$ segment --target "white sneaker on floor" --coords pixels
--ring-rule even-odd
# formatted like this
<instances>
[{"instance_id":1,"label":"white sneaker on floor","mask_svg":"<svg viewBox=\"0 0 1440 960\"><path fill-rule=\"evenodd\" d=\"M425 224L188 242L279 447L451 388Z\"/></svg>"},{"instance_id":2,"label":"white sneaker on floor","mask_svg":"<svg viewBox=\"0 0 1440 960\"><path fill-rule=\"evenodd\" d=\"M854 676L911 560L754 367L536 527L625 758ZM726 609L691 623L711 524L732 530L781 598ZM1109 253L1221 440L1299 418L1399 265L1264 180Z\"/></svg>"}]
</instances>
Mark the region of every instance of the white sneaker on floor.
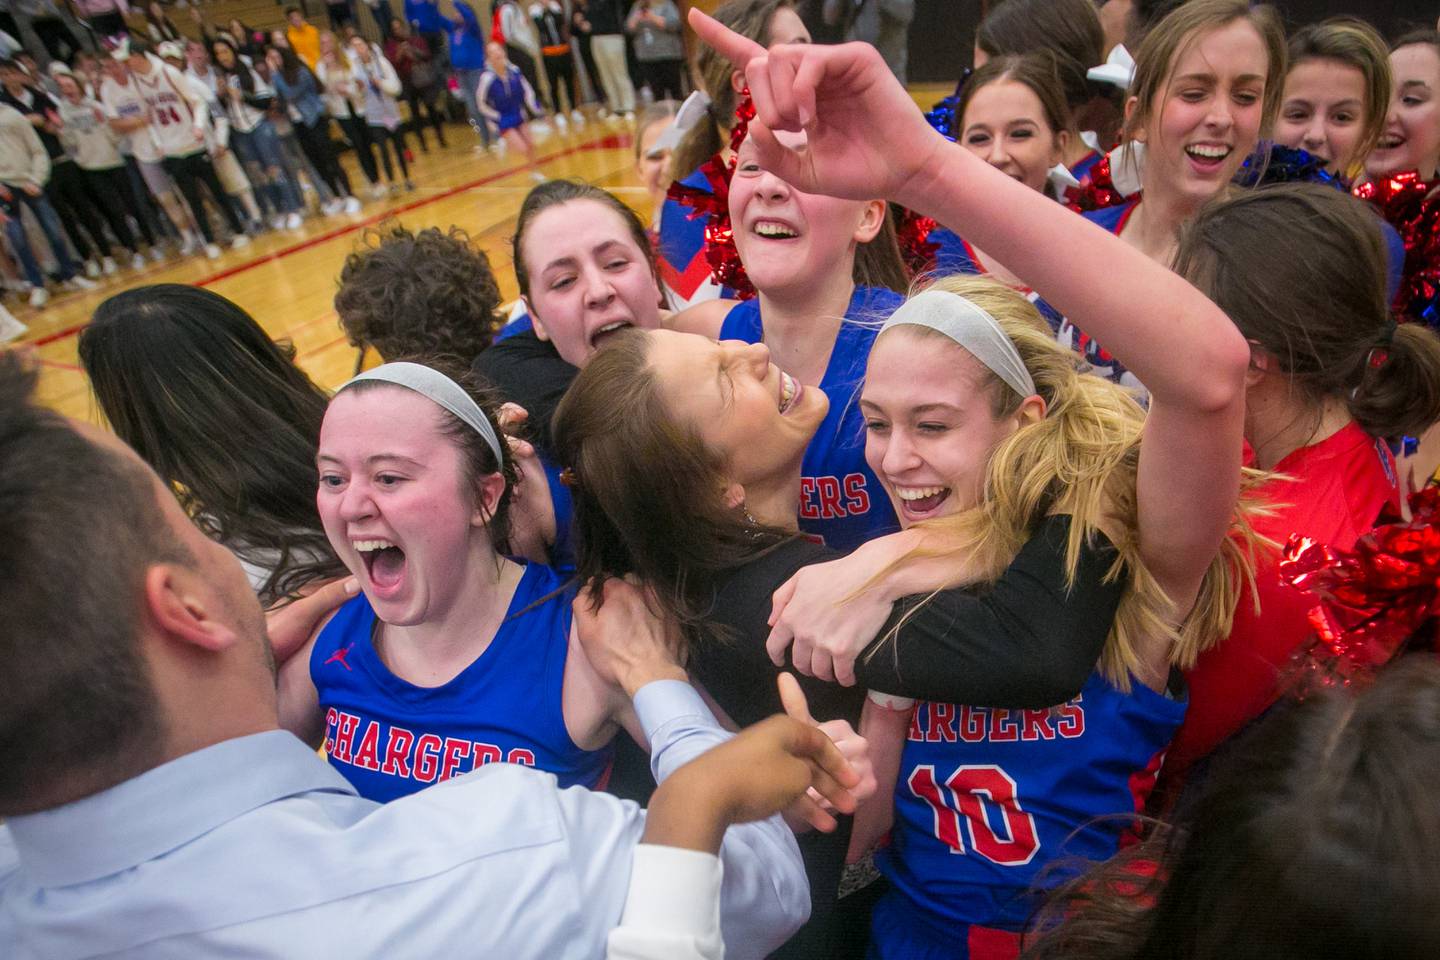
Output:
<instances>
[{"instance_id":1,"label":"white sneaker on floor","mask_svg":"<svg viewBox=\"0 0 1440 960\"><path fill-rule=\"evenodd\" d=\"M554 116L554 121L557 129L561 132L566 132L568 129L568 123L564 114L556 113Z\"/></svg>"},{"instance_id":2,"label":"white sneaker on floor","mask_svg":"<svg viewBox=\"0 0 1440 960\"><path fill-rule=\"evenodd\" d=\"M144 269L147 264L146 256L136 251L131 258L131 268L136 271Z\"/></svg>"},{"instance_id":3,"label":"white sneaker on floor","mask_svg":"<svg viewBox=\"0 0 1440 960\"><path fill-rule=\"evenodd\" d=\"M623 111L622 118L625 122L633 122L635 119L635 114L633 110Z\"/></svg>"},{"instance_id":4,"label":"white sneaker on floor","mask_svg":"<svg viewBox=\"0 0 1440 960\"><path fill-rule=\"evenodd\" d=\"M287 223L287 217L283 214L277 214L271 218L270 225L273 230L280 230L285 228Z\"/></svg>"},{"instance_id":5,"label":"white sneaker on floor","mask_svg":"<svg viewBox=\"0 0 1440 960\"><path fill-rule=\"evenodd\" d=\"M88 279L77 274L62 284L68 289L79 291L92 291L98 288L98 284Z\"/></svg>"},{"instance_id":6,"label":"white sneaker on floor","mask_svg":"<svg viewBox=\"0 0 1440 960\"><path fill-rule=\"evenodd\" d=\"M178 252L180 256L187 256L195 252L200 245L199 239L194 234L187 231L182 234L182 241Z\"/></svg>"},{"instance_id":7,"label":"white sneaker on floor","mask_svg":"<svg viewBox=\"0 0 1440 960\"><path fill-rule=\"evenodd\" d=\"M87 277L94 278L101 276L101 265L92 259L85 262L84 267L84 272Z\"/></svg>"},{"instance_id":8,"label":"white sneaker on floor","mask_svg":"<svg viewBox=\"0 0 1440 960\"><path fill-rule=\"evenodd\" d=\"M548 178L540 171L531 171L530 178L537 183L542 183L546 182Z\"/></svg>"},{"instance_id":9,"label":"white sneaker on floor","mask_svg":"<svg viewBox=\"0 0 1440 960\"><path fill-rule=\"evenodd\" d=\"M9 342L28 332L29 328L12 315L5 307L0 306L0 343Z\"/></svg>"},{"instance_id":10,"label":"white sneaker on floor","mask_svg":"<svg viewBox=\"0 0 1440 960\"><path fill-rule=\"evenodd\" d=\"M577 127L585 125L585 116L578 108L572 110L570 114L571 119Z\"/></svg>"},{"instance_id":11,"label":"white sneaker on floor","mask_svg":"<svg viewBox=\"0 0 1440 960\"><path fill-rule=\"evenodd\" d=\"M530 123L531 133L537 138L542 138L547 137L551 134L552 129L549 123L543 120L535 120Z\"/></svg>"},{"instance_id":12,"label":"white sneaker on floor","mask_svg":"<svg viewBox=\"0 0 1440 960\"><path fill-rule=\"evenodd\" d=\"M345 213L352 215L360 213L362 208L361 202L356 198L352 196L345 199L342 206Z\"/></svg>"},{"instance_id":13,"label":"white sneaker on floor","mask_svg":"<svg viewBox=\"0 0 1440 960\"><path fill-rule=\"evenodd\" d=\"M497 156L498 157L502 157L508 152L508 144L503 140L497 140L492 143L491 147Z\"/></svg>"},{"instance_id":14,"label":"white sneaker on floor","mask_svg":"<svg viewBox=\"0 0 1440 960\"><path fill-rule=\"evenodd\" d=\"M370 192L370 196L372 200L380 200L385 198L388 194L387 188L382 184L378 182L371 185Z\"/></svg>"},{"instance_id":15,"label":"white sneaker on floor","mask_svg":"<svg viewBox=\"0 0 1440 960\"><path fill-rule=\"evenodd\" d=\"M598 110L598 115L600 119L607 119L611 117L611 113L606 106L600 106Z\"/></svg>"},{"instance_id":16,"label":"white sneaker on floor","mask_svg":"<svg viewBox=\"0 0 1440 960\"><path fill-rule=\"evenodd\" d=\"M221 255L221 251L218 245L211 243L207 243L204 248L204 254L208 260L217 260Z\"/></svg>"},{"instance_id":17,"label":"white sneaker on floor","mask_svg":"<svg viewBox=\"0 0 1440 960\"><path fill-rule=\"evenodd\" d=\"M303 219L298 212L293 212L284 218L284 227L289 230L293 231L297 231L301 229L303 224Z\"/></svg>"},{"instance_id":18,"label":"white sneaker on floor","mask_svg":"<svg viewBox=\"0 0 1440 960\"><path fill-rule=\"evenodd\" d=\"M165 252L158 243L150 247L148 252L150 260L157 263L161 261L165 258Z\"/></svg>"},{"instance_id":19,"label":"white sneaker on floor","mask_svg":"<svg viewBox=\"0 0 1440 960\"><path fill-rule=\"evenodd\" d=\"M28 300L29 304L32 308L39 309L43 308L48 302L49 298L49 292L43 287L35 287L31 292Z\"/></svg>"},{"instance_id":20,"label":"white sneaker on floor","mask_svg":"<svg viewBox=\"0 0 1440 960\"><path fill-rule=\"evenodd\" d=\"M246 248L251 244L250 236L243 234L236 234L233 238L230 245L232 250L238 250Z\"/></svg>"},{"instance_id":21,"label":"white sneaker on floor","mask_svg":"<svg viewBox=\"0 0 1440 960\"><path fill-rule=\"evenodd\" d=\"M119 268L113 257L107 256L102 259L101 266L103 276L112 276L117 273Z\"/></svg>"},{"instance_id":22,"label":"white sneaker on floor","mask_svg":"<svg viewBox=\"0 0 1440 960\"><path fill-rule=\"evenodd\" d=\"M339 198L332 198L331 200L324 203L321 208L323 214L327 216L332 216L341 212L345 205L345 202Z\"/></svg>"}]
</instances>

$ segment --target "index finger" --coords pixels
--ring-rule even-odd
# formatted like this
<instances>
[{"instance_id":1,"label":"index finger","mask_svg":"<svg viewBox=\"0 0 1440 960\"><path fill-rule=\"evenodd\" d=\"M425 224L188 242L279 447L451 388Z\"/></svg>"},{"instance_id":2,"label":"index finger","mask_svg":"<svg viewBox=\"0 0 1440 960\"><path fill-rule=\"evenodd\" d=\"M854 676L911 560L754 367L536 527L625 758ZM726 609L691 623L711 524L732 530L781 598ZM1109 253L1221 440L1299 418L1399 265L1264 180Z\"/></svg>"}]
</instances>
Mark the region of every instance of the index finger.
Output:
<instances>
[{"instance_id":1,"label":"index finger","mask_svg":"<svg viewBox=\"0 0 1440 960\"><path fill-rule=\"evenodd\" d=\"M734 68L743 72L750 60L765 53L765 47L731 30L712 17L693 6L688 15L689 23L699 38L729 60Z\"/></svg>"},{"instance_id":2,"label":"index finger","mask_svg":"<svg viewBox=\"0 0 1440 960\"><path fill-rule=\"evenodd\" d=\"M808 702L803 691L795 677L787 672L782 672L778 678L778 683L780 698L786 714L793 719L810 726L818 726L808 708Z\"/></svg>"},{"instance_id":3,"label":"index finger","mask_svg":"<svg viewBox=\"0 0 1440 960\"><path fill-rule=\"evenodd\" d=\"M808 759L817 769L812 778L812 785L846 813L854 807L846 809L832 796L859 784L859 776L831 739L812 721L806 724L790 726L789 731L792 754Z\"/></svg>"}]
</instances>

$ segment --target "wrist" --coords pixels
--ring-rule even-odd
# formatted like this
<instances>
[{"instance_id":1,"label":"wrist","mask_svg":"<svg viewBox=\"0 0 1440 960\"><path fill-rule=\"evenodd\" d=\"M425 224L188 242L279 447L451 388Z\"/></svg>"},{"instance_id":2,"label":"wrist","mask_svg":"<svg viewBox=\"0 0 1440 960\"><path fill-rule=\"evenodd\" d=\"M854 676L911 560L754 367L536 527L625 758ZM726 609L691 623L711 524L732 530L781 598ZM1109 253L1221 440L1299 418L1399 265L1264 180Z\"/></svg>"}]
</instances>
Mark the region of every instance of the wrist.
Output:
<instances>
[{"instance_id":1,"label":"wrist","mask_svg":"<svg viewBox=\"0 0 1440 960\"><path fill-rule=\"evenodd\" d=\"M892 603L911 592L906 586L903 563L923 542L923 536L918 530L909 529L868 542L860 547L881 566L875 582L869 590L879 599Z\"/></svg>"},{"instance_id":2,"label":"wrist","mask_svg":"<svg viewBox=\"0 0 1440 960\"><path fill-rule=\"evenodd\" d=\"M716 801L722 791L693 770L693 763L678 770L658 786L649 803L642 843L713 853L718 852L730 821L726 804Z\"/></svg>"},{"instance_id":3,"label":"wrist","mask_svg":"<svg viewBox=\"0 0 1440 960\"><path fill-rule=\"evenodd\" d=\"M651 683L666 680L676 680L688 684L688 674L679 666L670 661L656 661L632 664L617 674L617 680L627 696L633 700L636 695L642 688Z\"/></svg>"},{"instance_id":4,"label":"wrist","mask_svg":"<svg viewBox=\"0 0 1440 960\"><path fill-rule=\"evenodd\" d=\"M937 209L936 200L954 195L963 186L956 178L957 164L964 162L966 151L957 147L927 125L925 134L929 145L923 160L918 163L912 173L899 184L893 200L908 209L931 217Z\"/></svg>"}]
</instances>

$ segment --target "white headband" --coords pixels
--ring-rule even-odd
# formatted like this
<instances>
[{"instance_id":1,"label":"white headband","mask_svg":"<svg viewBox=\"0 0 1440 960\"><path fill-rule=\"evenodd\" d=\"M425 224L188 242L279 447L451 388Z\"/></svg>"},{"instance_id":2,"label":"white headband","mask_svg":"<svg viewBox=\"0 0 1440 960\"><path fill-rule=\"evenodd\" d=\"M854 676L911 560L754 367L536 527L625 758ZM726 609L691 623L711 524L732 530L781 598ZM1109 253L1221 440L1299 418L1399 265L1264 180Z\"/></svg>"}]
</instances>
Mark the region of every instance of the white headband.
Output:
<instances>
[{"instance_id":1,"label":"white headband","mask_svg":"<svg viewBox=\"0 0 1440 960\"><path fill-rule=\"evenodd\" d=\"M946 291L930 289L908 299L882 326L881 333L895 326L906 324L928 327L944 334L970 353L1023 398L1037 393L1034 382L1012 342L991 315L963 297Z\"/></svg>"},{"instance_id":2,"label":"white headband","mask_svg":"<svg viewBox=\"0 0 1440 960\"><path fill-rule=\"evenodd\" d=\"M338 388L336 394L360 382L371 381L387 382L410 389L439 405L476 431L486 442L500 465L504 462L500 441L489 421L471 396L457 383L444 374L432 368L412 362L391 362L357 375Z\"/></svg>"}]
</instances>

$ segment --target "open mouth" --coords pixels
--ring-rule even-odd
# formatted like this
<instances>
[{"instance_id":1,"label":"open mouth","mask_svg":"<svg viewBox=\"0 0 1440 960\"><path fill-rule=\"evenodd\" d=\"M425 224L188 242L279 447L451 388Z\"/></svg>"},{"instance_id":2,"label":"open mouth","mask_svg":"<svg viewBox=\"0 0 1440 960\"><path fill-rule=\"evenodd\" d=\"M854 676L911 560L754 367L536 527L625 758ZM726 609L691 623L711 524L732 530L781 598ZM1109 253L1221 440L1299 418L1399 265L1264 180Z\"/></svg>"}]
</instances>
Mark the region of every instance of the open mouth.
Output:
<instances>
[{"instance_id":1,"label":"open mouth","mask_svg":"<svg viewBox=\"0 0 1440 960\"><path fill-rule=\"evenodd\" d=\"M781 415L786 415L795 407L804 390L803 385L785 372L780 370L780 395L778 408Z\"/></svg>"},{"instance_id":2,"label":"open mouth","mask_svg":"<svg viewBox=\"0 0 1440 960\"><path fill-rule=\"evenodd\" d=\"M1404 145L1407 141L1403 136L1396 134L1384 134L1376 144L1376 150L1392 150Z\"/></svg>"},{"instance_id":3,"label":"open mouth","mask_svg":"<svg viewBox=\"0 0 1440 960\"><path fill-rule=\"evenodd\" d=\"M1233 147L1222 144L1193 144L1185 147L1185 152L1195 165L1204 170L1213 170L1221 166L1233 151Z\"/></svg>"},{"instance_id":4,"label":"open mouth","mask_svg":"<svg viewBox=\"0 0 1440 960\"><path fill-rule=\"evenodd\" d=\"M405 552L390 541L384 539L354 540L353 545L359 554L366 568L367 576L374 588L382 595L393 593L403 582L406 565Z\"/></svg>"},{"instance_id":5,"label":"open mouth","mask_svg":"<svg viewBox=\"0 0 1440 960\"><path fill-rule=\"evenodd\" d=\"M914 520L924 519L934 515L951 495L951 488L940 486L916 487L896 487L894 492L901 503L902 512L907 519Z\"/></svg>"},{"instance_id":6,"label":"open mouth","mask_svg":"<svg viewBox=\"0 0 1440 960\"><path fill-rule=\"evenodd\" d=\"M785 223L773 220L759 220L752 225L751 232L755 235L766 239L777 240L797 239L801 235L796 229Z\"/></svg>"},{"instance_id":7,"label":"open mouth","mask_svg":"<svg viewBox=\"0 0 1440 960\"><path fill-rule=\"evenodd\" d=\"M591 337L591 345L595 347L600 346L602 340L612 334L631 327L632 325L629 321L623 320L618 320L603 325L594 332Z\"/></svg>"}]
</instances>

